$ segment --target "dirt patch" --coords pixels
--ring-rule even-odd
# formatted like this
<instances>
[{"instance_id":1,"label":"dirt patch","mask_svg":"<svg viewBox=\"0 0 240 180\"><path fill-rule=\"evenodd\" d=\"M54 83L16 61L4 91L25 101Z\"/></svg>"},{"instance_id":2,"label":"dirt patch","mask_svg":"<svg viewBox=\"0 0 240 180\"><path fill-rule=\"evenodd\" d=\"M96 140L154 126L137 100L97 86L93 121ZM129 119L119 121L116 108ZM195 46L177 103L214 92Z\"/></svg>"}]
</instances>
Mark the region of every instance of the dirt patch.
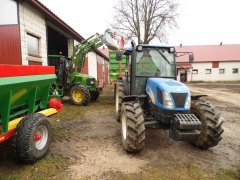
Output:
<instances>
[{"instance_id":1,"label":"dirt patch","mask_svg":"<svg viewBox=\"0 0 240 180\"><path fill-rule=\"evenodd\" d=\"M114 114L114 106L112 98L102 96L98 102L94 105L89 105L88 110L84 112L80 118L75 117L75 119L71 121L63 120L59 119L59 122L57 123L58 129L62 129L63 132L55 136L53 145L50 154L64 155L70 158L73 163L69 168L71 178L88 177L110 171L119 171L125 173L132 173L136 172L148 162L141 159L132 154L128 154L122 149L120 133L120 124L116 122ZM95 105L99 105L99 108ZM80 109L82 107L76 107Z\"/></svg>"}]
</instances>

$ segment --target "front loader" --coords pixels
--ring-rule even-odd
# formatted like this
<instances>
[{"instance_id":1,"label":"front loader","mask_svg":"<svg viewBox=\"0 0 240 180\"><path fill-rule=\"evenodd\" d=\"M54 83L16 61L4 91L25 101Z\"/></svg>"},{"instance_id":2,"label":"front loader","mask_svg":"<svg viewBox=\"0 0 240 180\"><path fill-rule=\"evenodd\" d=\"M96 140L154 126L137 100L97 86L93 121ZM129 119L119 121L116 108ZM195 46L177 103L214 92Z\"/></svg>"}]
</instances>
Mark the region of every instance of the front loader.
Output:
<instances>
[{"instance_id":1,"label":"front loader","mask_svg":"<svg viewBox=\"0 0 240 180\"><path fill-rule=\"evenodd\" d=\"M48 55L48 61L50 66L55 66L56 70L57 79L57 83L52 86L53 93L57 88L60 96L69 96L73 104L78 105L86 105L92 100L97 100L99 96L99 90L97 86L97 82L95 78L91 76L86 74L80 73L85 63L85 58L86 54L95 50L104 44L109 48L113 50L119 49L117 44L114 39L115 38L112 32L108 28L103 35L96 34L83 41L78 45L74 46L72 58L67 58L62 55L53 55L55 54Z\"/></svg>"},{"instance_id":2,"label":"front loader","mask_svg":"<svg viewBox=\"0 0 240 180\"><path fill-rule=\"evenodd\" d=\"M116 116L117 120L121 122L122 143L125 150L129 152L135 152L140 151L144 148L145 142L145 127L151 127L169 130L169 134L170 138L176 141L185 141L189 142L195 146L203 149L207 149L217 145L222 138L221 135L223 132L222 125L223 121L220 114L212 104L201 99L202 95L191 95L189 88L183 83L176 81L176 55L175 48L166 46L136 45L132 42L132 48L124 50L124 54L128 56L127 64L129 70L123 78L118 80L115 89L115 98ZM121 56L118 52L117 60L121 61ZM193 61L193 56L190 52L190 60Z\"/></svg>"}]
</instances>

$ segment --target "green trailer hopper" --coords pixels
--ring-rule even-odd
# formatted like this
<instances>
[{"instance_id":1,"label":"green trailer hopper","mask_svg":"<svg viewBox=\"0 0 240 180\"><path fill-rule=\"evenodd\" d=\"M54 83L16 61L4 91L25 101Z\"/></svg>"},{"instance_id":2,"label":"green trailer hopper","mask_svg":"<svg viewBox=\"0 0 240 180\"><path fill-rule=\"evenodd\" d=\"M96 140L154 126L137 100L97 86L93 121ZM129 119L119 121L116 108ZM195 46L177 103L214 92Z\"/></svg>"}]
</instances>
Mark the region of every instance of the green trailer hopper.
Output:
<instances>
[{"instance_id":1,"label":"green trailer hopper","mask_svg":"<svg viewBox=\"0 0 240 180\"><path fill-rule=\"evenodd\" d=\"M116 57L117 51L111 51L109 52L110 66L109 71L110 81L111 83L117 81L118 78L124 76L125 76L125 70L127 67L126 63L127 59L126 55L122 55L122 61L120 62L116 60Z\"/></svg>"},{"instance_id":2,"label":"green trailer hopper","mask_svg":"<svg viewBox=\"0 0 240 180\"><path fill-rule=\"evenodd\" d=\"M56 80L55 70L54 67L31 66L0 65L0 143L13 137L13 143L14 153L17 159L22 162L32 163L40 159L46 155L51 142L52 135L50 125L46 116L48 116L57 113L58 109L56 108L48 108L49 100L51 96L50 93L50 87ZM57 102L59 107L60 102L56 99L51 100Z\"/></svg>"}]
</instances>

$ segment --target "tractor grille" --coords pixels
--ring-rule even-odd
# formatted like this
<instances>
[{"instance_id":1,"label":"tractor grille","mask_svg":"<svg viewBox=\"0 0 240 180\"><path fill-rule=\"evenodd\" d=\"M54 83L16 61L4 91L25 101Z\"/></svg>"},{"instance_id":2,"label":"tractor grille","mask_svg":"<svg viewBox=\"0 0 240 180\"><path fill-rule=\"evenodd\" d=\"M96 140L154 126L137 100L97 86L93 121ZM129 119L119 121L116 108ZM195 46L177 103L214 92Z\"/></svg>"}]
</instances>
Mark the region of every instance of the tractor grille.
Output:
<instances>
[{"instance_id":1,"label":"tractor grille","mask_svg":"<svg viewBox=\"0 0 240 180\"><path fill-rule=\"evenodd\" d=\"M176 108L184 108L185 100L186 102L187 93L171 93L172 96L174 100Z\"/></svg>"},{"instance_id":2,"label":"tractor grille","mask_svg":"<svg viewBox=\"0 0 240 180\"><path fill-rule=\"evenodd\" d=\"M163 93L162 92L158 87L157 90L158 102L161 104L163 104Z\"/></svg>"},{"instance_id":3,"label":"tractor grille","mask_svg":"<svg viewBox=\"0 0 240 180\"><path fill-rule=\"evenodd\" d=\"M87 79L86 84L87 82L87 86L94 86L95 85L95 79L93 78L91 79ZM92 80L94 83L94 84L91 84Z\"/></svg>"}]
</instances>

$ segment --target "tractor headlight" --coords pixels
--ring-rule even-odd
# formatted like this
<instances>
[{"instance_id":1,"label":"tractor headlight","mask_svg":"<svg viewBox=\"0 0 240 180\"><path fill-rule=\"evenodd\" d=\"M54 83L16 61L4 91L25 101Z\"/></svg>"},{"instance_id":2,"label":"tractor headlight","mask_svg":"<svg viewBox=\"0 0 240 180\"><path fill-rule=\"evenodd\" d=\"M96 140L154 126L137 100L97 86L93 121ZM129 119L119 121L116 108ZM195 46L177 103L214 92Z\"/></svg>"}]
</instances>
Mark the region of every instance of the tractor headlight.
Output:
<instances>
[{"instance_id":1,"label":"tractor headlight","mask_svg":"<svg viewBox=\"0 0 240 180\"><path fill-rule=\"evenodd\" d=\"M189 92L185 105L185 108L188 109L190 108L191 102L191 96Z\"/></svg>"},{"instance_id":2,"label":"tractor headlight","mask_svg":"<svg viewBox=\"0 0 240 180\"><path fill-rule=\"evenodd\" d=\"M89 82L91 83L89 84L94 85L94 81L93 80Z\"/></svg>"},{"instance_id":3,"label":"tractor headlight","mask_svg":"<svg viewBox=\"0 0 240 180\"><path fill-rule=\"evenodd\" d=\"M163 93L164 105L165 107L173 109L171 108L174 108L172 98L171 98L169 93L165 91Z\"/></svg>"},{"instance_id":4,"label":"tractor headlight","mask_svg":"<svg viewBox=\"0 0 240 180\"><path fill-rule=\"evenodd\" d=\"M137 50L140 51L144 50L143 49L143 48L140 44L138 47L137 45Z\"/></svg>"}]
</instances>

